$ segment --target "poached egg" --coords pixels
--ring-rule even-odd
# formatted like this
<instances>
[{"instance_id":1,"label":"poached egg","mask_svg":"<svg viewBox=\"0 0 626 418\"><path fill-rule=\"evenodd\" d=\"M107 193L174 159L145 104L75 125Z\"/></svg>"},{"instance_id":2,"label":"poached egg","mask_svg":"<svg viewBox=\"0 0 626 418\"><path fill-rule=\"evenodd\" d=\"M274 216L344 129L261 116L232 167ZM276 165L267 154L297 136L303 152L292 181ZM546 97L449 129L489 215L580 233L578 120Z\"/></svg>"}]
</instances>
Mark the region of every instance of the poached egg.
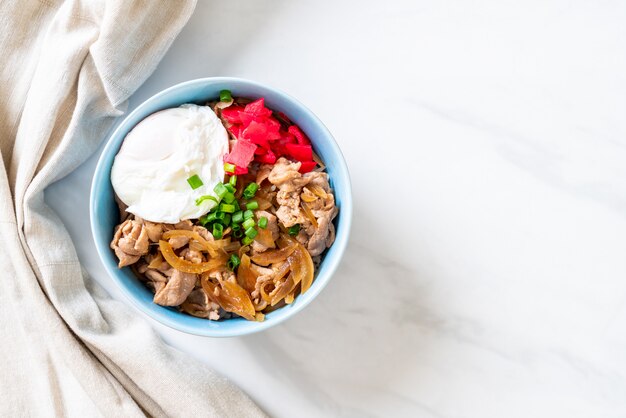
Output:
<instances>
[{"instance_id":1,"label":"poached egg","mask_svg":"<svg viewBox=\"0 0 626 418\"><path fill-rule=\"evenodd\" d=\"M165 109L150 115L135 126L126 136L112 166L111 181L116 194L128 207L127 211L151 222L175 223L187 219L196 219L210 211L217 204L210 199L206 199L196 206L196 199L205 195L216 196L213 190L216 184L222 182L224 176L223 157L229 150L228 133L215 113L207 106L186 104L176 108ZM203 185L194 190L186 180L195 175L199 177Z\"/></svg>"}]
</instances>

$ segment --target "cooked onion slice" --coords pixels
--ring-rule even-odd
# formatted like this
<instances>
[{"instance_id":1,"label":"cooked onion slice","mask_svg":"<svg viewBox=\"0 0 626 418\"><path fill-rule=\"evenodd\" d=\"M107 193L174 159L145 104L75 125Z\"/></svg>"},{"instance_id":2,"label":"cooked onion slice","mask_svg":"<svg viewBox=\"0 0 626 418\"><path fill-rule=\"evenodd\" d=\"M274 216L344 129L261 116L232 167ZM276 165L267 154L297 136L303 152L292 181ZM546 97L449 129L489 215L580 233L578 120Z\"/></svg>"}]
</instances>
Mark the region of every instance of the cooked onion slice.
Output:
<instances>
[{"instance_id":1,"label":"cooked onion slice","mask_svg":"<svg viewBox=\"0 0 626 418\"><path fill-rule=\"evenodd\" d=\"M282 283L278 284L270 296L272 298L270 302L271 306L275 306L279 302L284 299L287 295L293 291L297 285L294 281L294 273L292 272Z\"/></svg>"},{"instance_id":2,"label":"cooked onion slice","mask_svg":"<svg viewBox=\"0 0 626 418\"><path fill-rule=\"evenodd\" d=\"M253 300L253 304L257 312L262 311L268 306L268 302L262 298L261 297L258 301L258 302L255 300Z\"/></svg>"},{"instance_id":3,"label":"cooked onion slice","mask_svg":"<svg viewBox=\"0 0 626 418\"><path fill-rule=\"evenodd\" d=\"M161 253L158 253L156 257L149 263L148 268L157 269L160 267L163 262L163 258Z\"/></svg>"},{"instance_id":4,"label":"cooked onion slice","mask_svg":"<svg viewBox=\"0 0 626 418\"><path fill-rule=\"evenodd\" d=\"M163 233L162 238L166 240L173 237L182 236L195 240L203 249L204 251L208 252L212 257L216 257L220 256L220 249L229 244L230 244L230 238L226 239L218 240L210 242L206 240L195 231L185 230L171 230ZM195 248L198 246L194 246L194 250Z\"/></svg>"},{"instance_id":5,"label":"cooked onion slice","mask_svg":"<svg viewBox=\"0 0 626 418\"><path fill-rule=\"evenodd\" d=\"M313 161L315 161L319 166L319 168L315 170L317 171L323 171L326 167L321 158L313 151L312 155Z\"/></svg>"},{"instance_id":6,"label":"cooked onion slice","mask_svg":"<svg viewBox=\"0 0 626 418\"><path fill-rule=\"evenodd\" d=\"M312 193L319 197L323 199L327 199L328 198L328 194L326 192L323 188L319 186L314 184L306 186Z\"/></svg>"},{"instance_id":7,"label":"cooked onion slice","mask_svg":"<svg viewBox=\"0 0 626 418\"><path fill-rule=\"evenodd\" d=\"M220 101L215 104L213 108L213 110L216 114L218 109L221 110L225 108L230 107L234 102L235 101L231 98L232 99L226 102Z\"/></svg>"},{"instance_id":8,"label":"cooked onion slice","mask_svg":"<svg viewBox=\"0 0 626 418\"><path fill-rule=\"evenodd\" d=\"M222 248L225 252L229 253L233 253L238 251L241 247L241 243L238 241L234 241L226 245Z\"/></svg>"},{"instance_id":9,"label":"cooked onion slice","mask_svg":"<svg viewBox=\"0 0 626 418\"><path fill-rule=\"evenodd\" d=\"M284 298L286 304L290 304L293 303L294 299L295 299L294 294L294 292L293 292L289 294Z\"/></svg>"},{"instance_id":10,"label":"cooked onion slice","mask_svg":"<svg viewBox=\"0 0 626 418\"><path fill-rule=\"evenodd\" d=\"M301 293L304 294L310 287L314 278L314 265L311 257L308 251L298 242L292 238L283 236L284 238L289 240L296 245L296 249L294 251L287 259L292 269L293 278L295 283L301 283Z\"/></svg>"},{"instance_id":11,"label":"cooked onion slice","mask_svg":"<svg viewBox=\"0 0 626 418\"><path fill-rule=\"evenodd\" d=\"M259 208L257 209L262 210L266 210L273 206L272 205L271 201L261 197L257 197L254 199L258 202Z\"/></svg>"},{"instance_id":12,"label":"cooked onion slice","mask_svg":"<svg viewBox=\"0 0 626 418\"><path fill-rule=\"evenodd\" d=\"M255 255L251 258L253 262L262 266L267 266L273 263L284 261L295 250L296 246L294 243L289 243L291 244L283 248L268 251Z\"/></svg>"},{"instance_id":13,"label":"cooked onion slice","mask_svg":"<svg viewBox=\"0 0 626 418\"><path fill-rule=\"evenodd\" d=\"M172 267L183 272L196 274L206 272L221 267L226 266L227 259L229 258L225 255L213 258L206 262L196 264L181 258L177 256L169 242L160 239L159 243L159 247L164 258Z\"/></svg>"},{"instance_id":14,"label":"cooked onion slice","mask_svg":"<svg viewBox=\"0 0 626 418\"><path fill-rule=\"evenodd\" d=\"M250 247L249 245L245 245L241 247L238 252L240 258L244 255L242 254L246 254L250 251Z\"/></svg>"},{"instance_id":15,"label":"cooked onion slice","mask_svg":"<svg viewBox=\"0 0 626 418\"><path fill-rule=\"evenodd\" d=\"M288 260L278 265L275 264L271 266L274 271L274 275L273 278L276 282L277 281L283 278L289 271L291 267L289 262Z\"/></svg>"},{"instance_id":16,"label":"cooked onion slice","mask_svg":"<svg viewBox=\"0 0 626 418\"><path fill-rule=\"evenodd\" d=\"M318 198L317 196L311 193L306 192L302 192L300 196L302 201L309 203L316 201Z\"/></svg>"},{"instance_id":17,"label":"cooked onion slice","mask_svg":"<svg viewBox=\"0 0 626 418\"><path fill-rule=\"evenodd\" d=\"M245 288L248 292L252 292L255 288L256 281L258 276L252 271L251 267L250 258L246 253L241 256L241 262L237 270L237 281L241 287Z\"/></svg>"},{"instance_id":18,"label":"cooked onion slice","mask_svg":"<svg viewBox=\"0 0 626 418\"><path fill-rule=\"evenodd\" d=\"M197 241L193 240L190 240L189 244L189 248L190 250L199 251L206 251L206 247Z\"/></svg>"},{"instance_id":19,"label":"cooked onion slice","mask_svg":"<svg viewBox=\"0 0 626 418\"><path fill-rule=\"evenodd\" d=\"M308 204L304 201L303 202L302 200L301 205L307 218L312 224L315 228L318 228L318 223Z\"/></svg>"},{"instance_id":20,"label":"cooked onion slice","mask_svg":"<svg viewBox=\"0 0 626 418\"><path fill-rule=\"evenodd\" d=\"M271 294L274 291L275 287L273 282L269 281L265 283L260 287L260 293L262 298L266 303L270 303L272 299ZM269 288L268 290L268 286L272 286Z\"/></svg>"},{"instance_id":21,"label":"cooked onion slice","mask_svg":"<svg viewBox=\"0 0 626 418\"><path fill-rule=\"evenodd\" d=\"M161 239L167 240L173 237L184 236L197 241L204 245L208 244L208 241L201 237L197 232L189 230L173 229L175 230L169 230L164 232Z\"/></svg>"},{"instance_id":22,"label":"cooked onion slice","mask_svg":"<svg viewBox=\"0 0 626 418\"><path fill-rule=\"evenodd\" d=\"M270 230L266 228L265 229L261 228L258 228L258 233L256 237L255 236L255 240L265 247L270 248L275 248L276 246L272 236L272 234Z\"/></svg>"},{"instance_id":23,"label":"cooked onion slice","mask_svg":"<svg viewBox=\"0 0 626 418\"><path fill-rule=\"evenodd\" d=\"M220 280L218 284L213 283L210 279L207 274L202 274L201 283L203 288L211 300L219 304L225 310L236 314L250 320L255 320L255 316L256 312L248 293L242 287L235 283L225 280Z\"/></svg>"}]
</instances>

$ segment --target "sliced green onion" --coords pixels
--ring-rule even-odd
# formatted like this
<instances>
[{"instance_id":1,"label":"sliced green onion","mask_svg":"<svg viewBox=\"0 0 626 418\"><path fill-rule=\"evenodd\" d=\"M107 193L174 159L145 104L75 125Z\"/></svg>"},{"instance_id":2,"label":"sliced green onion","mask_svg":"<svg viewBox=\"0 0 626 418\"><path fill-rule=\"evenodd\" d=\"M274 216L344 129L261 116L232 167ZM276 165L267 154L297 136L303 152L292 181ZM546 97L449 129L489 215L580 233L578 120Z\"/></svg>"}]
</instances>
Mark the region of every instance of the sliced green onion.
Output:
<instances>
[{"instance_id":1,"label":"sliced green onion","mask_svg":"<svg viewBox=\"0 0 626 418\"><path fill-rule=\"evenodd\" d=\"M229 180L229 184L230 184L234 187L236 187L237 180L237 176L236 175L232 175Z\"/></svg>"},{"instance_id":2,"label":"sliced green onion","mask_svg":"<svg viewBox=\"0 0 626 418\"><path fill-rule=\"evenodd\" d=\"M230 173L234 173L236 168L237 167L233 164L229 163L224 163L224 168L225 172Z\"/></svg>"},{"instance_id":3,"label":"sliced green onion","mask_svg":"<svg viewBox=\"0 0 626 418\"><path fill-rule=\"evenodd\" d=\"M259 205L257 201L253 200L252 200L246 203L246 209L253 210L255 210L259 208Z\"/></svg>"},{"instance_id":4,"label":"sliced green onion","mask_svg":"<svg viewBox=\"0 0 626 418\"><path fill-rule=\"evenodd\" d=\"M215 220L216 220L217 213L215 212L207 214L207 215L200 218L199 219L199 220L203 226Z\"/></svg>"},{"instance_id":5,"label":"sliced green onion","mask_svg":"<svg viewBox=\"0 0 626 418\"><path fill-rule=\"evenodd\" d=\"M247 236L245 236L242 240L242 244L245 245L250 245L254 240L254 239Z\"/></svg>"},{"instance_id":6,"label":"sliced green onion","mask_svg":"<svg viewBox=\"0 0 626 418\"><path fill-rule=\"evenodd\" d=\"M241 230L242 228L240 224L234 223L231 226L232 230L234 231Z\"/></svg>"},{"instance_id":7,"label":"sliced green onion","mask_svg":"<svg viewBox=\"0 0 626 418\"><path fill-rule=\"evenodd\" d=\"M252 211L250 210L246 210L243 214L244 221L245 220L253 218L254 215Z\"/></svg>"},{"instance_id":8,"label":"sliced green onion","mask_svg":"<svg viewBox=\"0 0 626 418\"><path fill-rule=\"evenodd\" d=\"M238 239L244 236L244 231L240 228L239 228L236 230L233 229L233 234L234 238Z\"/></svg>"},{"instance_id":9,"label":"sliced green onion","mask_svg":"<svg viewBox=\"0 0 626 418\"><path fill-rule=\"evenodd\" d=\"M220 199L224 197L228 191L226 187L222 183L218 183L214 188L214 191L216 194Z\"/></svg>"},{"instance_id":10,"label":"sliced green onion","mask_svg":"<svg viewBox=\"0 0 626 418\"><path fill-rule=\"evenodd\" d=\"M240 210L239 210L232 215L232 222L238 224L242 222L243 222L243 212Z\"/></svg>"},{"instance_id":11,"label":"sliced green onion","mask_svg":"<svg viewBox=\"0 0 626 418\"><path fill-rule=\"evenodd\" d=\"M236 212L237 211L240 211L241 209L239 202L235 199L232 203L235 207Z\"/></svg>"},{"instance_id":12,"label":"sliced green onion","mask_svg":"<svg viewBox=\"0 0 626 418\"><path fill-rule=\"evenodd\" d=\"M191 188L194 190L202 186L203 184L202 179L201 181L200 177L196 174L187 179L187 181Z\"/></svg>"},{"instance_id":13,"label":"sliced green onion","mask_svg":"<svg viewBox=\"0 0 626 418\"><path fill-rule=\"evenodd\" d=\"M235 199L235 197L233 193L229 192L223 198L224 202L228 203L229 204L233 203L233 202Z\"/></svg>"},{"instance_id":14,"label":"sliced green onion","mask_svg":"<svg viewBox=\"0 0 626 418\"><path fill-rule=\"evenodd\" d=\"M245 229L249 229L248 228L256 226L255 225L255 221L251 218L246 220L242 223L242 227Z\"/></svg>"},{"instance_id":15,"label":"sliced green onion","mask_svg":"<svg viewBox=\"0 0 626 418\"><path fill-rule=\"evenodd\" d=\"M233 271L240 265L241 261L239 257L235 254L232 254L228 262L228 265L229 269L233 270Z\"/></svg>"},{"instance_id":16,"label":"sliced green onion","mask_svg":"<svg viewBox=\"0 0 626 418\"><path fill-rule=\"evenodd\" d=\"M289 235L294 236L298 235L298 234L300 230L300 224L296 224L294 225L288 229Z\"/></svg>"},{"instance_id":17,"label":"sliced green onion","mask_svg":"<svg viewBox=\"0 0 626 418\"><path fill-rule=\"evenodd\" d=\"M235 208L234 205L230 204L222 203L219 206L219 210L222 212L229 213L233 213L235 212Z\"/></svg>"},{"instance_id":18,"label":"sliced green onion","mask_svg":"<svg viewBox=\"0 0 626 418\"><path fill-rule=\"evenodd\" d=\"M235 187L234 187L229 183L225 183L224 186L226 188L228 192L233 193L235 192Z\"/></svg>"},{"instance_id":19,"label":"sliced green onion","mask_svg":"<svg viewBox=\"0 0 626 418\"><path fill-rule=\"evenodd\" d=\"M258 232L255 227L250 227L245 230L245 235L250 238L254 239L257 236Z\"/></svg>"},{"instance_id":20,"label":"sliced green onion","mask_svg":"<svg viewBox=\"0 0 626 418\"><path fill-rule=\"evenodd\" d=\"M200 205L203 201L207 200L211 200L215 202L217 204L219 203L218 199L211 195L204 195L195 200L195 202L196 206Z\"/></svg>"},{"instance_id":21,"label":"sliced green onion","mask_svg":"<svg viewBox=\"0 0 626 418\"><path fill-rule=\"evenodd\" d=\"M268 222L268 218L264 216L260 217L258 224L259 227L264 229L267 228Z\"/></svg>"},{"instance_id":22,"label":"sliced green onion","mask_svg":"<svg viewBox=\"0 0 626 418\"><path fill-rule=\"evenodd\" d=\"M222 102L228 102L232 100L232 95L230 90L221 90L219 95L221 103Z\"/></svg>"},{"instance_id":23,"label":"sliced green onion","mask_svg":"<svg viewBox=\"0 0 626 418\"><path fill-rule=\"evenodd\" d=\"M229 226L229 225L231 221L231 216L230 214L226 214L224 217L223 221L222 219L222 224L225 226Z\"/></svg>"},{"instance_id":24,"label":"sliced green onion","mask_svg":"<svg viewBox=\"0 0 626 418\"><path fill-rule=\"evenodd\" d=\"M222 212L217 212L216 214L215 212L215 216L214 220L224 221L223 220L225 219L226 213Z\"/></svg>"},{"instance_id":25,"label":"sliced green onion","mask_svg":"<svg viewBox=\"0 0 626 418\"><path fill-rule=\"evenodd\" d=\"M217 239L221 239L223 235L223 225L219 223L215 223L214 225L213 223L213 231L212 233L214 238Z\"/></svg>"},{"instance_id":26,"label":"sliced green onion","mask_svg":"<svg viewBox=\"0 0 626 418\"><path fill-rule=\"evenodd\" d=\"M257 191L259 187L260 186L256 183L251 183L244 189L243 196L245 199L249 199L253 198Z\"/></svg>"}]
</instances>

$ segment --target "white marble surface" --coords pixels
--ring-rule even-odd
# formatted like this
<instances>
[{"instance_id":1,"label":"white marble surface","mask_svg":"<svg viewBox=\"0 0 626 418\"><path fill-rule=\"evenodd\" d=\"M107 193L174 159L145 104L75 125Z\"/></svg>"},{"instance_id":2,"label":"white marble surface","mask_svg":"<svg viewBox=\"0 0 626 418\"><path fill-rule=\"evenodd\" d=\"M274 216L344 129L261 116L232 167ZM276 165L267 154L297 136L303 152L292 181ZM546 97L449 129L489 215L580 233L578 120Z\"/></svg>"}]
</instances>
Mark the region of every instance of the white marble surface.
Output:
<instances>
[{"instance_id":1,"label":"white marble surface","mask_svg":"<svg viewBox=\"0 0 626 418\"><path fill-rule=\"evenodd\" d=\"M218 75L240 76L265 82L296 95L325 121L344 151L353 177L355 220L351 242L340 270L319 298L295 318L262 334L234 339L207 339L181 334L149 321L167 342L206 362L240 385L270 414L277 417L621 417L626 416L626 86L626 3L618 0L512 0L266 1L201 1L194 16L151 79L132 97L131 108L161 89L190 78ZM89 185L95 164L95 156L80 169L48 190L47 199L68 224L85 269L115 297L122 297L98 261L88 224Z\"/></svg>"}]
</instances>

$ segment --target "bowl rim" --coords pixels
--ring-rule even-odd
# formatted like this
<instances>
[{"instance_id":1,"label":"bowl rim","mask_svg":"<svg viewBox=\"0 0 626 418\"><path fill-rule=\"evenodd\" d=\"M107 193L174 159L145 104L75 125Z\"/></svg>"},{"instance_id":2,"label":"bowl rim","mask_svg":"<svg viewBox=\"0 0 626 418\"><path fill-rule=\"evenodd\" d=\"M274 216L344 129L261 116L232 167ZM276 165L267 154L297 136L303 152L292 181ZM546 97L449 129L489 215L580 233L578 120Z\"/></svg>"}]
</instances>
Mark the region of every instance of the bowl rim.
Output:
<instances>
[{"instance_id":1,"label":"bowl rim","mask_svg":"<svg viewBox=\"0 0 626 418\"><path fill-rule=\"evenodd\" d=\"M131 304L143 314L172 329L194 335L208 337L230 337L247 335L259 332L279 324L298 313L312 302L327 285L341 263L349 240L352 223L353 209L351 180L344 155L329 130L319 118L307 107L294 97L269 85L238 77L204 77L181 82L160 91L145 100L123 118L114 130L106 136L105 144L98 158L91 183L89 204L90 224L92 235L98 255L108 274ZM104 173L108 171L104 161L106 156L117 150L123 140L119 141L114 140L130 130L139 122L129 125L136 115L143 113L150 104L181 89L215 83L232 83L271 91L299 110L307 118L317 125L330 145L331 152L337 159L335 168L345 180L341 206L341 222L338 229L337 237L334 243L336 261L330 265L323 278L317 277L307 293L307 298L291 306L283 315L261 322L254 322L255 326L241 329L237 327L215 328L200 328L196 326L179 322L175 317L171 317L165 310L150 310L123 284L118 274L121 270L107 262L104 256L104 251L110 251L108 243L104 244L99 237L95 213L96 195Z\"/></svg>"}]
</instances>

